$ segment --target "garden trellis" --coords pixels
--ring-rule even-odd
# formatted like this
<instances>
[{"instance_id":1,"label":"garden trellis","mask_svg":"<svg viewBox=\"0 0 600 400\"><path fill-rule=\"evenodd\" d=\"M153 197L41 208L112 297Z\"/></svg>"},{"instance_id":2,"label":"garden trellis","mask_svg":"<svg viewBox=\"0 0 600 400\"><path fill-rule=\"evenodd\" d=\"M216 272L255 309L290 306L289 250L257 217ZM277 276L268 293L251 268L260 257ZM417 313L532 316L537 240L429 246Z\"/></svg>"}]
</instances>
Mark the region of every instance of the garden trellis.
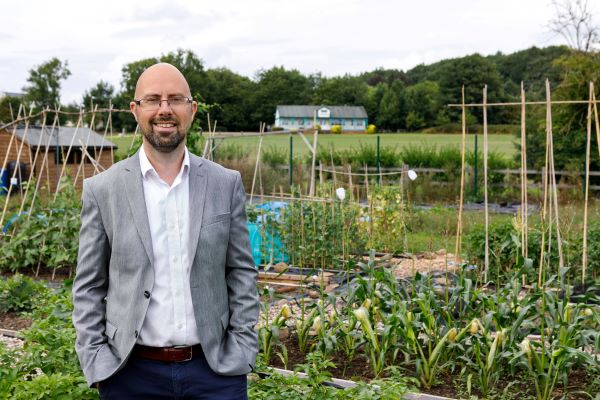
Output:
<instances>
[{"instance_id":1,"label":"garden trellis","mask_svg":"<svg viewBox=\"0 0 600 400\"><path fill-rule=\"evenodd\" d=\"M521 205L520 216L521 220L522 256L527 257L526 249L528 224L527 215L528 202L527 193L526 124L525 126L526 106L546 106L546 135L545 164L543 178L543 206L541 210L542 226L546 228L542 232L542 245L540 249L540 264L538 270L538 287L545 281L544 276L545 268L549 268L549 257L544 257L544 254L550 254L553 228L557 236L557 244L559 255L559 268L564 266L558 204L556 176L554 165L554 157L552 115L552 105L581 104L588 104L585 166L586 172L585 181L584 221L583 228L582 283L586 283L588 210L589 192L589 174L592 123L594 119L598 148L598 155L600 159L600 127L598 117L598 103L596 99L593 82L589 82L589 100L552 100L549 80L545 81L546 101L526 101L525 92L521 83L521 102L487 103L487 85L483 90L483 102L465 104L463 88L462 104L450 104L449 107L460 107L462 111L462 133L463 137L461 153L465 152L466 118L466 108L482 108L484 117L483 122L484 147L485 211L485 251L484 280L487 280L489 269L489 206L487 200L487 184L488 134L487 111L489 107L509 107L520 106L521 114ZM456 245L456 255L460 254L460 228L462 224L462 198L464 191L464 183L461 179L460 198L458 214L459 218ZM461 170L464 171L465 167L463 156ZM547 251L545 249L547 239ZM547 264L543 261L548 259Z\"/></svg>"}]
</instances>

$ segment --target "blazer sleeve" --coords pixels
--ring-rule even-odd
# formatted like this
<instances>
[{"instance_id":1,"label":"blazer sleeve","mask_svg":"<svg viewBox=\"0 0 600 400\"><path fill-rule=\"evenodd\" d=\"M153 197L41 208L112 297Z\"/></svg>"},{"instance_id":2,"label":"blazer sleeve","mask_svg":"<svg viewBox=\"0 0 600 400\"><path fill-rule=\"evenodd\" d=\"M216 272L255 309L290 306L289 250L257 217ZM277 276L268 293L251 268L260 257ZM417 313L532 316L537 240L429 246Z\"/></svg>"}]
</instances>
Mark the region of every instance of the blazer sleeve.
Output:
<instances>
[{"instance_id":1,"label":"blazer sleeve","mask_svg":"<svg viewBox=\"0 0 600 400\"><path fill-rule=\"evenodd\" d=\"M249 362L252 366L258 350L258 339L253 326L257 323L260 309L257 290L257 280L258 272L255 267L251 252L245 209L246 196L239 172L237 172L231 202L231 215L229 237L226 261L226 280L227 284L230 315L229 326L230 331L235 335L238 342L245 350Z\"/></svg>"},{"instance_id":2,"label":"blazer sleeve","mask_svg":"<svg viewBox=\"0 0 600 400\"><path fill-rule=\"evenodd\" d=\"M78 259L75 278L73 285L73 322L76 332L76 349L84 374L88 377L94 370L94 359L99 350L107 341L105 334L105 314L106 308L104 300L107 294L108 282L108 266L110 259L110 250L108 238L102 222L101 213L90 183L87 179L83 186L81 218Z\"/></svg>"}]
</instances>

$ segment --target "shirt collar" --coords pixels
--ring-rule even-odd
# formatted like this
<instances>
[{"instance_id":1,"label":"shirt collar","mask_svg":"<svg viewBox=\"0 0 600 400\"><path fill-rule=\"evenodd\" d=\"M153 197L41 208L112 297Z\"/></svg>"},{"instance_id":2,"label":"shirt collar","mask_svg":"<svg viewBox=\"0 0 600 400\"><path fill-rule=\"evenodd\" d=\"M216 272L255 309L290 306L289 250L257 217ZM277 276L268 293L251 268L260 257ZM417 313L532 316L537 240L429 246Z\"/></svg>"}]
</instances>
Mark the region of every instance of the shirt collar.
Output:
<instances>
[{"instance_id":1,"label":"shirt collar","mask_svg":"<svg viewBox=\"0 0 600 400\"><path fill-rule=\"evenodd\" d=\"M155 169L150 162L144 150L144 145L140 145L139 157L141 172L143 177L146 178L149 171L153 171L156 176L158 176ZM178 175L182 175L184 173L188 172L190 167L190 160L189 153L186 146L184 152L184 158L182 164L181 169Z\"/></svg>"}]
</instances>

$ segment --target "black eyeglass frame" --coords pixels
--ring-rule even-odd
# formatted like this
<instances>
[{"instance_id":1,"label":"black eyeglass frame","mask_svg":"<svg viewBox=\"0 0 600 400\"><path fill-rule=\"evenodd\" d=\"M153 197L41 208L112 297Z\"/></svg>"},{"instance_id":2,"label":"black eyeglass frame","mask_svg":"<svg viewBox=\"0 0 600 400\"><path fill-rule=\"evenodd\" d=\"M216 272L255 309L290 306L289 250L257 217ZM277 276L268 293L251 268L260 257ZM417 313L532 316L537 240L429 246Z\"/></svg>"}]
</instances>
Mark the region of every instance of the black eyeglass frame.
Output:
<instances>
[{"instance_id":1,"label":"black eyeglass frame","mask_svg":"<svg viewBox=\"0 0 600 400\"><path fill-rule=\"evenodd\" d=\"M156 100L159 101L157 109L161 107L163 101L167 101L168 106L172 108L170 101L176 99L174 98L170 98L165 99ZM145 99L138 99L140 100L133 99L133 102L137 105L143 108L144 107L143 102L149 101L151 100ZM193 103L194 99L190 97L181 96L176 98L181 98L186 100L186 101L185 105Z\"/></svg>"}]
</instances>

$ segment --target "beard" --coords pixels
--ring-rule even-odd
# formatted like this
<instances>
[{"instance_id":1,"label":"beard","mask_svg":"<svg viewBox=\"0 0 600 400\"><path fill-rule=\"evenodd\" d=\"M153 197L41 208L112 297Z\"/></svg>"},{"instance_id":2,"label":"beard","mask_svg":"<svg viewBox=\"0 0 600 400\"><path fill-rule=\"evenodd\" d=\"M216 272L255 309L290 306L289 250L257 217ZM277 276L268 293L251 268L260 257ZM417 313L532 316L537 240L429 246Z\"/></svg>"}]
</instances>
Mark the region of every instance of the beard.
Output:
<instances>
[{"instance_id":1,"label":"beard","mask_svg":"<svg viewBox=\"0 0 600 400\"><path fill-rule=\"evenodd\" d=\"M159 152L164 153L169 153L173 151L185 140L189 127L182 127L176 118L161 119L157 118L149 121L148 127L140 125L143 135L152 147ZM173 123L176 128L176 131L168 135L158 133L154 131L154 125L159 123Z\"/></svg>"}]
</instances>

